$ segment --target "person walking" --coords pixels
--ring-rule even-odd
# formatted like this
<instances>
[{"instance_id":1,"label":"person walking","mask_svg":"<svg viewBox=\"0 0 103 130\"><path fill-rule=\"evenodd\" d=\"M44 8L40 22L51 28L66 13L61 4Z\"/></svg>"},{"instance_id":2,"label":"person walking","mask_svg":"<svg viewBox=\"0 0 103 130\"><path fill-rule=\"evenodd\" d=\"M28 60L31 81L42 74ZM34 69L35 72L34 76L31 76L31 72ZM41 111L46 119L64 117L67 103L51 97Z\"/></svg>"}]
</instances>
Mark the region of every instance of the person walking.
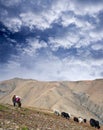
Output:
<instances>
[{"instance_id":1,"label":"person walking","mask_svg":"<svg viewBox=\"0 0 103 130\"><path fill-rule=\"evenodd\" d=\"M12 100L14 108L16 105L16 95L13 95Z\"/></svg>"},{"instance_id":2,"label":"person walking","mask_svg":"<svg viewBox=\"0 0 103 130\"><path fill-rule=\"evenodd\" d=\"M21 107L21 98L18 96L16 96L16 102L18 105L18 107Z\"/></svg>"},{"instance_id":3,"label":"person walking","mask_svg":"<svg viewBox=\"0 0 103 130\"><path fill-rule=\"evenodd\" d=\"M12 100L14 108L17 104L18 107L21 107L21 98L19 96L13 95Z\"/></svg>"}]
</instances>

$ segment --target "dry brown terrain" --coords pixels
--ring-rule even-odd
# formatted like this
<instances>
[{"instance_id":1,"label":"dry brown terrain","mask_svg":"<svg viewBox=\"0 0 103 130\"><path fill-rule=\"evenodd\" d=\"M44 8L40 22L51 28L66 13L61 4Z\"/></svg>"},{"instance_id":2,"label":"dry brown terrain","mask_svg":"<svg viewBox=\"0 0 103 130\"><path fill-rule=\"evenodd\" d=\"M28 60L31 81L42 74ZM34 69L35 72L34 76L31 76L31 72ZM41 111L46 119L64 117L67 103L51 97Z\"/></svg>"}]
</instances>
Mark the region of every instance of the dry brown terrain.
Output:
<instances>
[{"instance_id":1,"label":"dry brown terrain","mask_svg":"<svg viewBox=\"0 0 103 130\"><path fill-rule=\"evenodd\" d=\"M54 113L51 113L49 112L45 109L29 108L24 108L18 109L20 108L14 108L13 106L7 105L0 105L0 130L96 130L96 129L90 126L89 123L84 123L80 124L75 122L71 119L64 119L63 117L54 115Z\"/></svg>"},{"instance_id":2,"label":"dry brown terrain","mask_svg":"<svg viewBox=\"0 0 103 130\"><path fill-rule=\"evenodd\" d=\"M73 115L77 116L81 116L89 120L90 118L94 118L98 119L102 124L103 122L103 79L100 79L91 81L80 81L72 82L68 81L52 82L47 82L39 81L28 79L29 80L16 78L14 79L9 80L1 82L0 83L0 102L6 104L6 103L11 104L13 104L12 103L11 99L14 94L21 96L22 100L22 107L34 107L51 110L56 109L60 111L61 112L63 111L71 113Z\"/></svg>"}]
</instances>

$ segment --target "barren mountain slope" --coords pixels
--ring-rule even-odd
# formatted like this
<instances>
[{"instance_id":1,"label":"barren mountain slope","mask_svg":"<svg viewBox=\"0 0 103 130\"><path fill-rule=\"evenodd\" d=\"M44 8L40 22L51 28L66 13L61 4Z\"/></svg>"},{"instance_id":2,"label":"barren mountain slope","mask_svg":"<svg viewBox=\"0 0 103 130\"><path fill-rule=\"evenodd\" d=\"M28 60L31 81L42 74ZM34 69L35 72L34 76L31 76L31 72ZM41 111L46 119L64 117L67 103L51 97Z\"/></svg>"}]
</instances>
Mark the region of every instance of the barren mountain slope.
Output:
<instances>
[{"instance_id":1,"label":"barren mountain slope","mask_svg":"<svg viewBox=\"0 0 103 130\"><path fill-rule=\"evenodd\" d=\"M53 113L52 113L46 109L32 108L26 108L24 107L20 109L14 107L10 105L6 105L0 104L0 130L95 130L95 128L91 127L89 123L90 122L84 123L78 124L80 123L75 122L71 119L66 119L60 116L57 116Z\"/></svg>"},{"instance_id":2,"label":"barren mountain slope","mask_svg":"<svg viewBox=\"0 0 103 130\"><path fill-rule=\"evenodd\" d=\"M14 94L19 95L21 96L22 100L22 106L29 106L42 108L53 109L57 109L60 111L64 111L69 112L73 115L77 116L81 116L87 118L88 120L92 117L97 118L101 121L103 121L103 113L102 115L103 109L103 80L86 81L68 82L70 81L52 82L44 82L33 80L28 80L16 78L10 80L1 82L0 85L0 102L3 103L7 103L12 104L11 99Z\"/></svg>"}]
</instances>

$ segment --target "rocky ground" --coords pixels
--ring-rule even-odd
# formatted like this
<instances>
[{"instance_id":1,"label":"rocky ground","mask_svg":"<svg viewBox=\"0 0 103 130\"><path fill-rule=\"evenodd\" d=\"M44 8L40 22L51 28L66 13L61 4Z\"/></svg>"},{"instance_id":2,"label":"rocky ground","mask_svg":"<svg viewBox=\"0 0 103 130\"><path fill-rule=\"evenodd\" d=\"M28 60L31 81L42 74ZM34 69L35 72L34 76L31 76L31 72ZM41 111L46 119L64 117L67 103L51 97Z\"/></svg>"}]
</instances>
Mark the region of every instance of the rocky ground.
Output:
<instances>
[{"instance_id":1,"label":"rocky ground","mask_svg":"<svg viewBox=\"0 0 103 130\"><path fill-rule=\"evenodd\" d=\"M75 122L72 120L68 120L63 118L59 116L54 115L54 114L47 111L42 110L34 108L21 108L21 109L16 107L15 109L13 106L7 105L0 105L0 130L95 130L95 128L92 128L88 123L86 124L79 124Z\"/></svg>"}]
</instances>

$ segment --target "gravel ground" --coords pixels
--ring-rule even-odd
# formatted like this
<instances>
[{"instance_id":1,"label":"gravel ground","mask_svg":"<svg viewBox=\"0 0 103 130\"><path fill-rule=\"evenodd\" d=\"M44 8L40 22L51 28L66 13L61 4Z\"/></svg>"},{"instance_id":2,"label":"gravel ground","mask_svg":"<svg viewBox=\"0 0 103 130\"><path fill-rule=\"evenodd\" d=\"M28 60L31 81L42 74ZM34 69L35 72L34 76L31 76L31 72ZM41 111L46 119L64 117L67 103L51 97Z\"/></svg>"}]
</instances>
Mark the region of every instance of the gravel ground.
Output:
<instances>
[{"instance_id":1,"label":"gravel ground","mask_svg":"<svg viewBox=\"0 0 103 130\"><path fill-rule=\"evenodd\" d=\"M69 120L63 118L59 116L57 116L52 113L46 112L47 111L43 112L42 110L38 110L34 108L35 109L27 108L19 108L8 105L0 105L0 130L95 130L97 129L93 128L87 124L79 124L69 119Z\"/></svg>"}]
</instances>

